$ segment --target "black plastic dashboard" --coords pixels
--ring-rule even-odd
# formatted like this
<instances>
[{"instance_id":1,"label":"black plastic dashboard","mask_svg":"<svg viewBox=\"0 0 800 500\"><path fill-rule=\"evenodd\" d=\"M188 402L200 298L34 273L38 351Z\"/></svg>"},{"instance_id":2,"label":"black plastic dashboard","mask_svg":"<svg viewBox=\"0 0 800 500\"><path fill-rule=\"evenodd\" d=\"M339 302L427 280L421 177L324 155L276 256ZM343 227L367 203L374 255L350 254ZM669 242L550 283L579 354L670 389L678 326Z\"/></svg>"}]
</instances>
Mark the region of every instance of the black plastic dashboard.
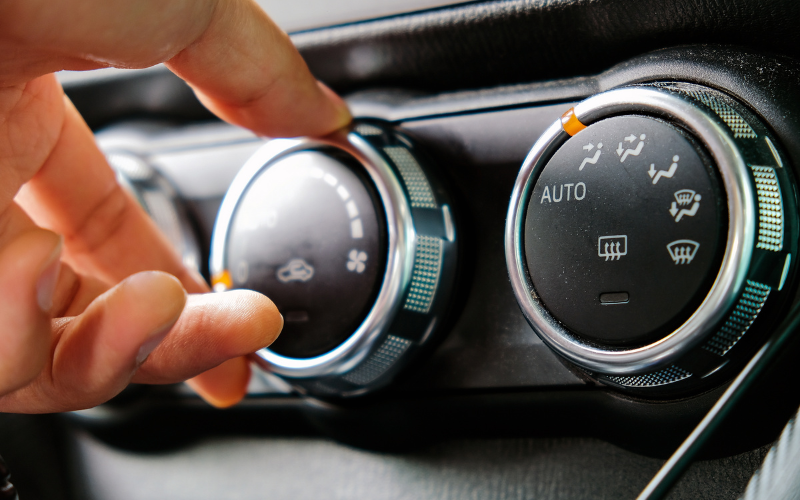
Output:
<instances>
[{"instance_id":1,"label":"black plastic dashboard","mask_svg":"<svg viewBox=\"0 0 800 500\"><path fill-rule=\"evenodd\" d=\"M132 387L106 406L66 416L70 434L77 431L81 460L97 474L99 460L109 449L163 456L210 439L233 458L257 462L272 444L288 455L296 437L322 436L364 449L392 451L385 461L417 454L411 462L441 464L463 453L472 465L450 465L461 473L498 459L514 473L485 476L449 493L426 483L428 498L461 498L472 495L514 498L514 483L527 499L537 490L511 464L511 455L534 464L538 437L574 447L562 464L586 454L587 462L573 470L598 469L606 445L591 440L597 438L648 457L665 457L680 443L724 389L724 383L701 393L655 399L620 393L556 356L528 325L510 286L504 250L504 233L509 201L520 167L536 139L577 102L610 89L649 82L688 82L720 90L747 106L768 125L793 166L800 165L800 69L794 24L800 17L795 4L643 2L475 2L464 5L301 33L292 36L317 76L345 94L354 116L390 123L413 139L431 160L430 166L450 194L460 238L459 270L450 311L437 339L386 388L366 397L345 399L301 396L272 375L258 381L243 404L223 412L210 409L181 387ZM97 132L101 148L138 155L168 178L183 201L200 242L201 263L207 262L214 224L223 196L242 164L265 140L211 119L182 82L161 68L140 74L65 84L65 90ZM773 441L797 405L795 357L800 347L796 339L707 447L705 459L750 453L715 463L730 467L738 492L702 485L709 476L694 471L681 495L713 493L723 499L738 494L761 455L759 448ZM552 496L576 498L631 493L624 488L602 492L586 486L603 475L581 477L575 490L554 488ZM654 472L652 460L617 450L615 463L642 460L625 472L633 477ZM786 308L766 309L750 337L763 338ZM91 496L114 495L117 486L93 479L79 480ZM490 438L497 448L488 453L482 444L454 445L452 439ZM120 466L109 475L124 485L124 467L136 470L135 463L110 460ZM199 460L172 464L180 468L205 463L216 453L212 445ZM352 490L341 498L359 498L372 493ZM247 478L242 477L243 491L255 492ZM248 442L263 453L248 454Z\"/></svg>"},{"instance_id":2,"label":"black plastic dashboard","mask_svg":"<svg viewBox=\"0 0 800 500\"><path fill-rule=\"evenodd\" d=\"M348 98L355 115L392 121L414 138L432 158L438 172L454 198L465 248L450 324L435 351L404 371L388 390L362 400L304 400L289 396L253 395L242 408L220 414L206 410L212 427L216 418L236 422L235 428L245 430L239 412L257 415L262 404L266 415L277 405L285 412L303 414L313 425L346 442L369 447L398 446L448 436L496 436L570 434L594 435L649 454L667 454L687 433L718 394L720 389L693 397L650 402L614 393L558 359L531 329L520 312L508 283L503 250L503 231L509 196L518 170L533 140L578 100L610 88L646 81L688 81L722 89L752 105L770 123L791 157L798 154L794 130L797 104L791 98L796 72L790 61L719 47L687 47L658 52L634 59L596 77L423 96L390 90L357 92ZM207 252L220 200L240 164L264 141L225 125L212 123L182 126L136 121L103 130L99 135L100 145L110 151L134 151L163 172L185 199ZM735 441L722 438L716 453L740 452L769 441L796 402L780 395L780 385L768 384L751 406L760 410L730 426L752 428L757 421L761 432L741 433ZM87 416L87 422L105 427L118 418L147 434L170 413L188 403L155 389L151 397L144 393L112 405L109 422ZM771 425L763 419L764 413L775 417Z\"/></svg>"}]
</instances>

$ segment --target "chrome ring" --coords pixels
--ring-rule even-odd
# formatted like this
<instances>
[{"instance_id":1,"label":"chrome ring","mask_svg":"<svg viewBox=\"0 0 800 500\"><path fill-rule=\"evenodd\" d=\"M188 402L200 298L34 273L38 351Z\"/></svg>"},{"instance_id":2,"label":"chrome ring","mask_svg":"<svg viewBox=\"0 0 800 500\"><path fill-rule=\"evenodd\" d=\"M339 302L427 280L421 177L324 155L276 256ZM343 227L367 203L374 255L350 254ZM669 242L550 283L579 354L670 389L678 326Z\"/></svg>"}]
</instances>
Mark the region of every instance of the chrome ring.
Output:
<instances>
[{"instance_id":1,"label":"chrome ring","mask_svg":"<svg viewBox=\"0 0 800 500\"><path fill-rule=\"evenodd\" d=\"M708 293L696 311L675 331L654 343L634 349L604 350L588 344L575 336L550 315L537 295L528 275L523 253L523 233L526 207L534 182L555 151L569 138L559 120L550 126L534 145L523 164L515 184L507 217L505 240L506 259L512 287L524 314L542 340L561 355L582 367L605 374L620 375L639 373L665 366L697 344L728 312L743 288L752 256L756 234L756 211L755 196L746 165L730 134L722 124L688 101L670 93L649 88L636 87L609 91L587 99L573 108L578 121L588 126L604 118L625 113L645 114L677 121L694 133L705 145L716 163L726 192L729 222L726 248L719 271Z\"/></svg>"},{"instance_id":2,"label":"chrome ring","mask_svg":"<svg viewBox=\"0 0 800 500\"><path fill-rule=\"evenodd\" d=\"M270 141L258 150L244 165L233 181L221 205L212 237L210 267L213 276L226 270L226 253L230 224L240 199L253 179L264 169L283 157L296 152L332 147L345 151L356 159L367 172L379 195L385 215L388 238L387 258L383 280L374 305L356 331L343 343L327 353L311 358L293 358L280 355L266 348L257 352L254 359L265 368L277 374L295 378L305 378L346 373L366 358L379 339L387 334L390 323L401 304L401 299L411 280L413 268L416 237L410 208L401 184L386 161L358 134L340 131L319 139L278 139Z\"/></svg>"}]
</instances>

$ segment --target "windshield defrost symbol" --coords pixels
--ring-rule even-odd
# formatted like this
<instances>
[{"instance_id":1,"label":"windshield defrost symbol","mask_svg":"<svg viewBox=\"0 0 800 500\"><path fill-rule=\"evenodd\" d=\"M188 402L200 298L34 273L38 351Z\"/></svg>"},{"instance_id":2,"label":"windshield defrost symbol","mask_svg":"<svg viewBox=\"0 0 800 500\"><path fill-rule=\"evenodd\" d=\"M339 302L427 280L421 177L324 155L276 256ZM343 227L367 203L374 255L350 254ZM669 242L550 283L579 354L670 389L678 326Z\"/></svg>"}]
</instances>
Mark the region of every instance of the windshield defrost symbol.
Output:
<instances>
[{"instance_id":1,"label":"windshield defrost symbol","mask_svg":"<svg viewBox=\"0 0 800 500\"><path fill-rule=\"evenodd\" d=\"M682 239L671 242L667 245L667 249L672 259L676 265L681 264L689 264L694 258L700 245L698 242L686 239Z\"/></svg>"}]
</instances>

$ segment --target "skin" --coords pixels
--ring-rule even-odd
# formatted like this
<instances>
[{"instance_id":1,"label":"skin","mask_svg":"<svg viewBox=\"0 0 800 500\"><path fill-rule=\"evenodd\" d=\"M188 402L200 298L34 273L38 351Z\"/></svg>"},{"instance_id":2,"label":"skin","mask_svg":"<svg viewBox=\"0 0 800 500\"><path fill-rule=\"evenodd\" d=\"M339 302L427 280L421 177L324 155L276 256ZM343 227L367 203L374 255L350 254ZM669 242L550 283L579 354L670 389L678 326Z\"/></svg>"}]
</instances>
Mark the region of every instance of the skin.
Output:
<instances>
[{"instance_id":1,"label":"skin","mask_svg":"<svg viewBox=\"0 0 800 500\"><path fill-rule=\"evenodd\" d=\"M161 384L185 380L210 403L223 408L241 400L251 373L245 355L272 343L284 323L274 304L261 294L242 290L212 295L203 279L188 269L136 202L121 189L85 123L66 97L52 73L63 69L84 70L104 67L143 68L162 62L191 86L201 101L222 119L268 137L323 135L345 126L351 119L345 105L334 93L315 80L291 42L252 0L4 0L0 5L0 347L0 412L46 412L82 409L102 403L120 392L129 382Z\"/></svg>"}]
</instances>

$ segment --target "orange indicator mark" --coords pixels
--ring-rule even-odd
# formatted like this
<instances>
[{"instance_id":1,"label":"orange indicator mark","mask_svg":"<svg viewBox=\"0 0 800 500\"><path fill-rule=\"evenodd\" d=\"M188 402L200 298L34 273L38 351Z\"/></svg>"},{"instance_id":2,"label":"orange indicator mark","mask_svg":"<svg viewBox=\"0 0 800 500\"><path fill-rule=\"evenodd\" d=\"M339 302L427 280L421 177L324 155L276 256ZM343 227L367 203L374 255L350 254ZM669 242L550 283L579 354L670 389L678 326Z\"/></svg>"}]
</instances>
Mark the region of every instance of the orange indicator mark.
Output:
<instances>
[{"instance_id":1,"label":"orange indicator mark","mask_svg":"<svg viewBox=\"0 0 800 500\"><path fill-rule=\"evenodd\" d=\"M571 108L561 116L562 127L565 132L571 136L575 135L582 130L587 126L580 122L576 115L575 116L574 108Z\"/></svg>"},{"instance_id":2,"label":"orange indicator mark","mask_svg":"<svg viewBox=\"0 0 800 500\"><path fill-rule=\"evenodd\" d=\"M211 280L214 291L224 291L232 288L233 286L232 279L229 270L223 270L223 271L214 275Z\"/></svg>"}]
</instances>

